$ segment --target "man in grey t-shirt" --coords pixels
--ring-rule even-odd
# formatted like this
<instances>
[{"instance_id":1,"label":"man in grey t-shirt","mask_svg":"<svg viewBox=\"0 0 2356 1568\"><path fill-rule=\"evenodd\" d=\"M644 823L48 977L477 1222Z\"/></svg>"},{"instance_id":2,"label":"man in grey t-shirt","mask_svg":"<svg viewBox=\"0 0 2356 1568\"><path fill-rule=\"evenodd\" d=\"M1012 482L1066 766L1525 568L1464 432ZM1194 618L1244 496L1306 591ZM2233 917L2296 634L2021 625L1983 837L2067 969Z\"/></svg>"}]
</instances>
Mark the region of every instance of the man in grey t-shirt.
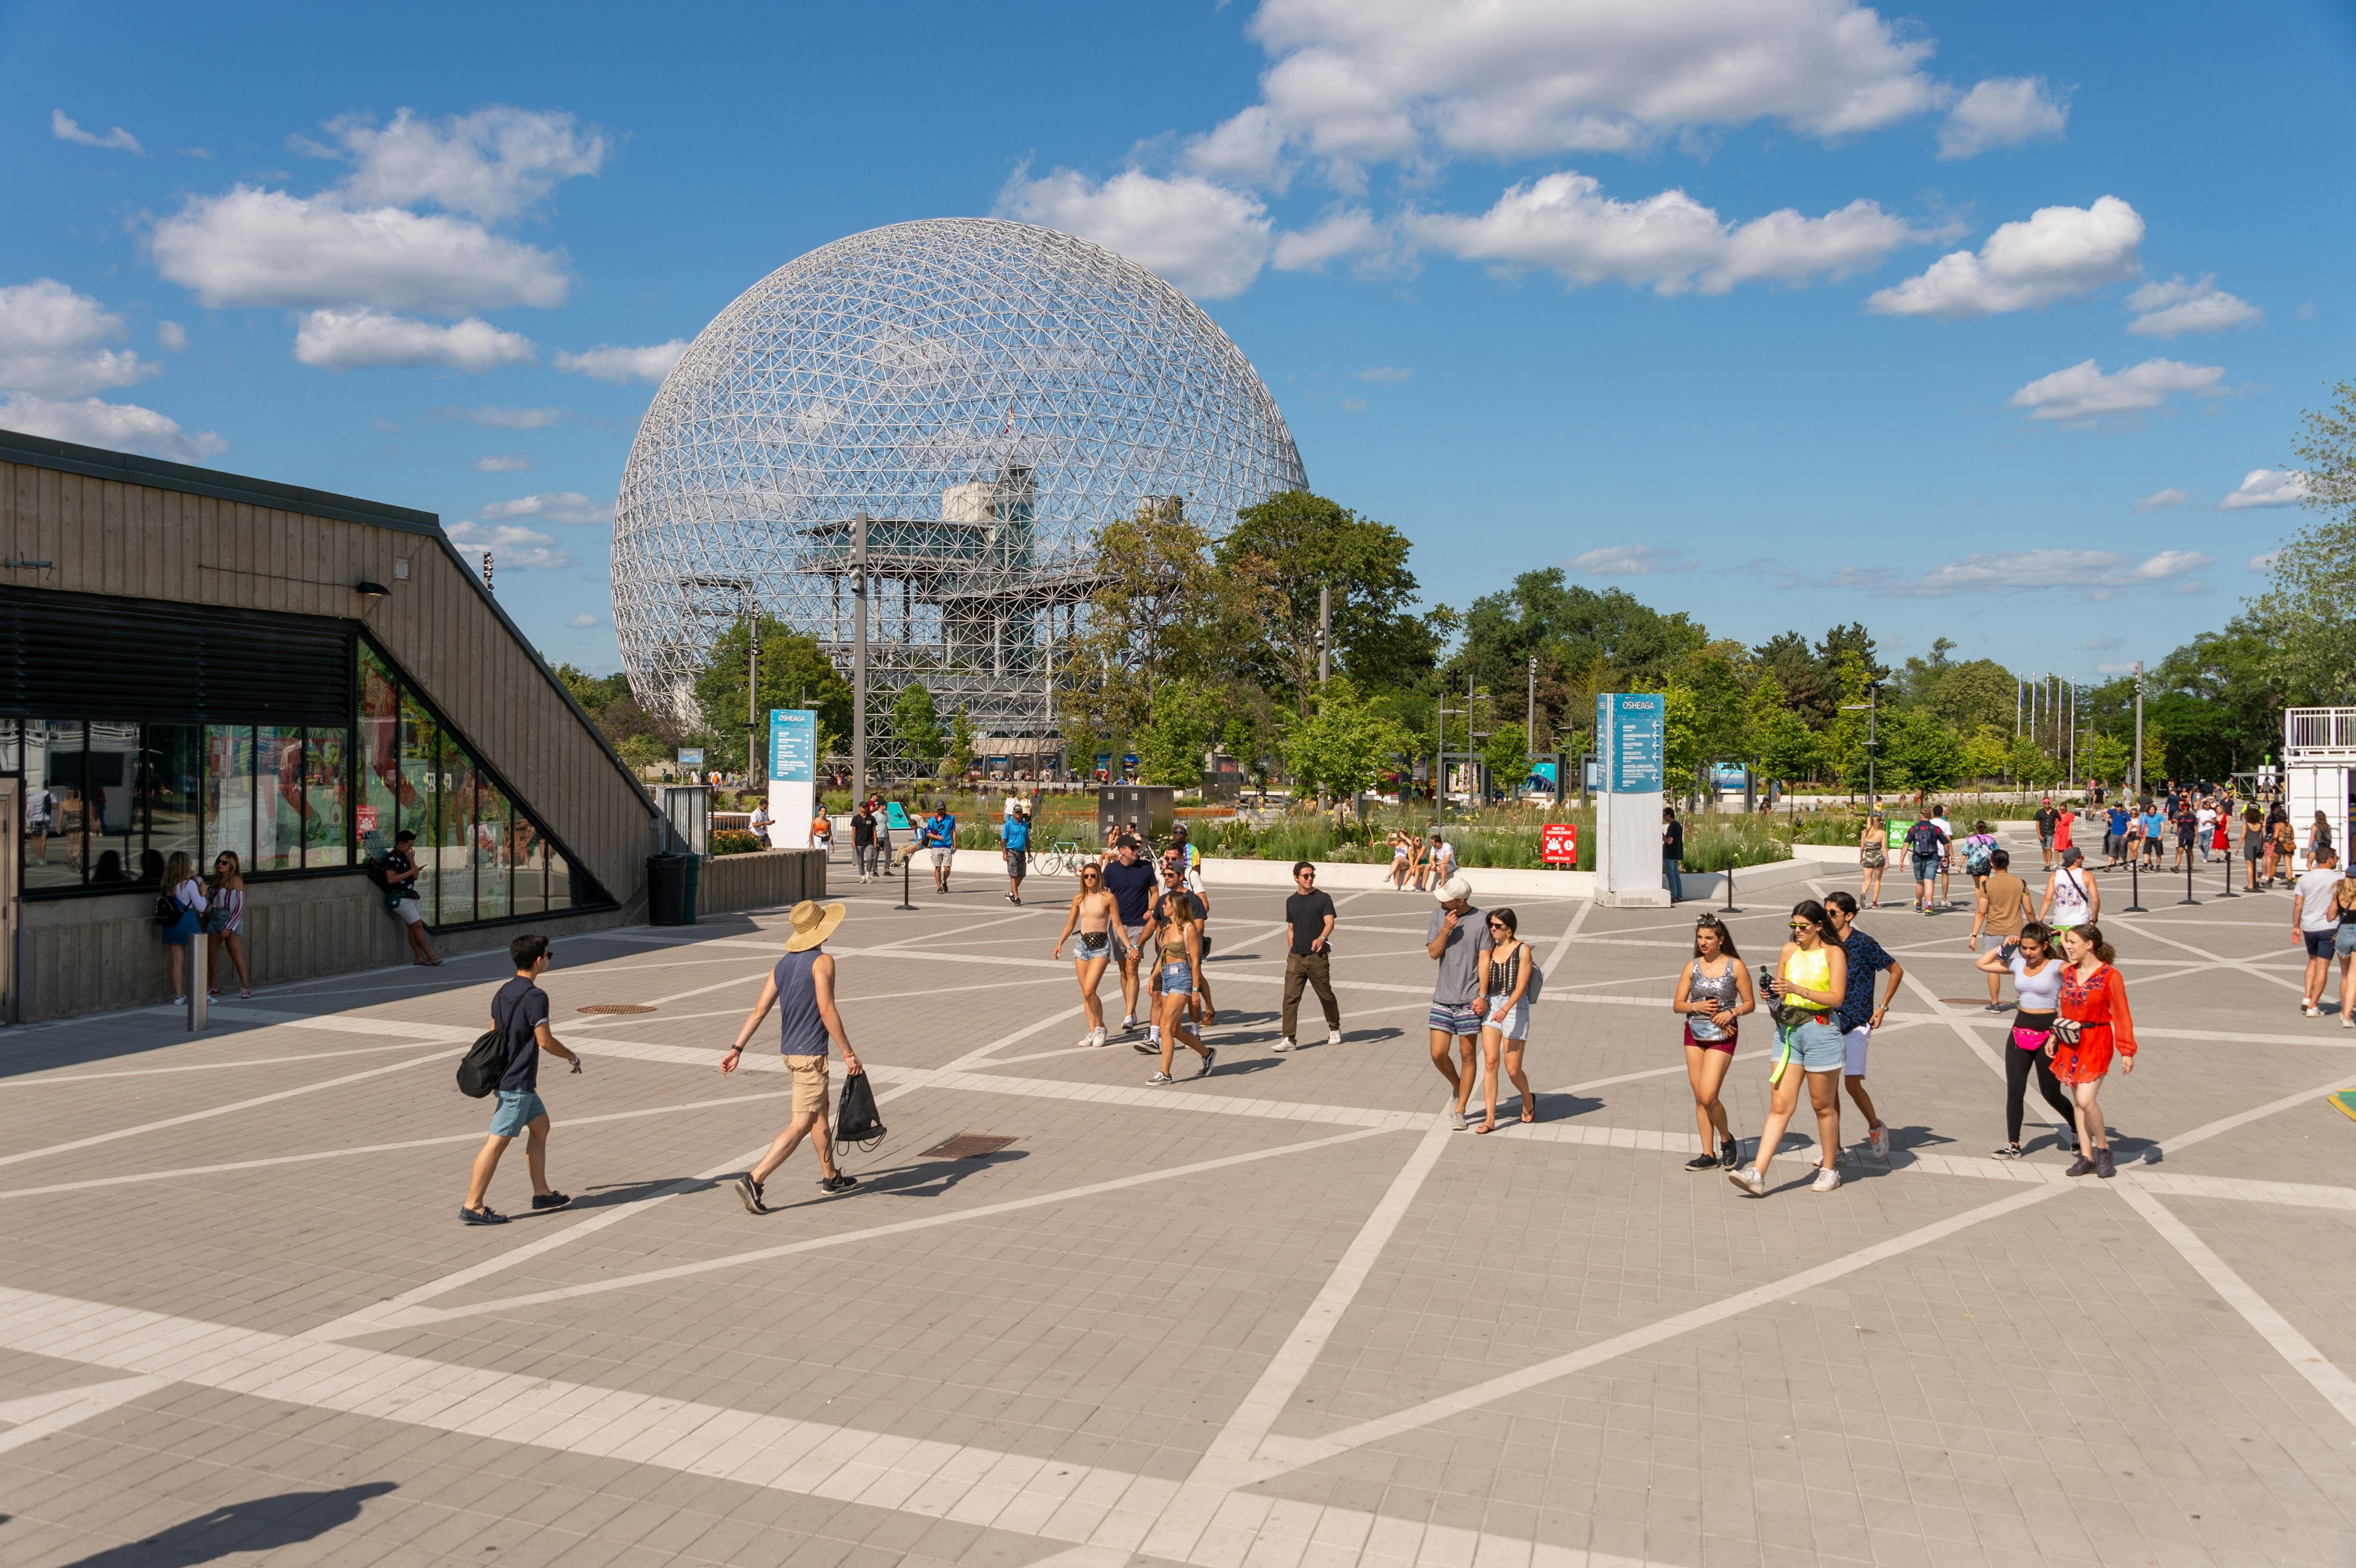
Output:
<instances>
[{"instance_id":1,"label":"man in grey t-shirt","mask_svg":"<svg viewBox=\"0 0 2356 1568\"><path fill-rule=\"evenodd\" d=\"M1438 964L1433 999L1429 1011L1430 1053L1435 1069L1450 1083L1451 1104L1443 1113L1460 1129L1466 1125L1465 1104L1477 1078L1478 1046L1482 1024L1482 968L1494 944L1485 915L1472 904L1470 882L1461 875L1451 875L1434 891L1439 903L1427 928L1427 952ZM1459 1044L1463 1061L1461 1074L1451 1059L1451 1044Z\"/></svg>"}]
</instances>

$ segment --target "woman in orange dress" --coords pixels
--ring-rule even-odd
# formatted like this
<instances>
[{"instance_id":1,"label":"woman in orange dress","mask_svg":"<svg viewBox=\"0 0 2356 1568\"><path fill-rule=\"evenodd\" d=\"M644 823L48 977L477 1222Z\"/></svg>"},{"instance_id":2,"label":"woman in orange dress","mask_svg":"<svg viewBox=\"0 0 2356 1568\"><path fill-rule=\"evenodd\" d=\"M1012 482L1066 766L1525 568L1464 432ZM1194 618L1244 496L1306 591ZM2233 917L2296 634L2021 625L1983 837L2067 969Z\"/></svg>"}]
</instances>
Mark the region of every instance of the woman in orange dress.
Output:
<instances>
[{"instance_id":1,"label":"woman in orange dress","mask_svg":"<svg viewBox=\"0 0 2356 1568\"><path fill-rule=\"evenodd\" d=\"M2097 1093L2115 1054L2124 1072L2132 1072L2137 1049L2124 979L2114 965L2115 953L2095 924L2089 923L2062 932L2062 944L2065 959L2056 1025L2046 1047L2057 1079L2070 1087L2076 1111L2080 1153L2064 1174L2074 1178L2091 1173L2106 1179L2115 1174L2114 1159Z\"/></svg>"}]
</instances>

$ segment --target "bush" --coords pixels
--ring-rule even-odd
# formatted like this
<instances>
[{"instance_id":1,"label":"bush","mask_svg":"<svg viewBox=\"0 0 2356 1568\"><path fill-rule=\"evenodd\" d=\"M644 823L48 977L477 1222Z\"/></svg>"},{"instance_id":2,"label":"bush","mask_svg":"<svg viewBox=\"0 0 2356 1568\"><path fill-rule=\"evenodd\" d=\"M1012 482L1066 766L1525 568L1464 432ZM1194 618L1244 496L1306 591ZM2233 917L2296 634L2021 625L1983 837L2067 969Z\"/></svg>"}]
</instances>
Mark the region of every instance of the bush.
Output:
<instances>
[{"instance_id":1,"label":"bush","mask_svg":"<svg viewBox=\"0 0 2356 1568\"><path fill-rule=\"evenodd\" d=\"M712 831L709 842L712 855L718 856L758 851L767 848L756 835L744 829L722 828Z\"/></svg>"}]
</instances>

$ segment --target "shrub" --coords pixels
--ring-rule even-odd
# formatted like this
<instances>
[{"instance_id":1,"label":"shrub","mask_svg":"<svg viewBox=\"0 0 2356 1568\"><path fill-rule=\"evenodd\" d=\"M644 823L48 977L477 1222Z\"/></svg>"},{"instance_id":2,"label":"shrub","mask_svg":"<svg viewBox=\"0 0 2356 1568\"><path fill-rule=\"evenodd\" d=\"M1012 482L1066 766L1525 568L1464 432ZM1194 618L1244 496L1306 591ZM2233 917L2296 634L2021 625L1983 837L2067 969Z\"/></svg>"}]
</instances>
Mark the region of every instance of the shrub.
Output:
<instances>
[{"instance_id":1,"label":"shrub","mask_svg":"<svg viewBox=\"0 0 2356 1568\"><path fill-rule=\"evenodd\" d=\"M757 836L749 831L729 828L713 829L710 837L710 848L712 855L718 856L758 851L767 848Z\"/></svg>"}]
</instances>

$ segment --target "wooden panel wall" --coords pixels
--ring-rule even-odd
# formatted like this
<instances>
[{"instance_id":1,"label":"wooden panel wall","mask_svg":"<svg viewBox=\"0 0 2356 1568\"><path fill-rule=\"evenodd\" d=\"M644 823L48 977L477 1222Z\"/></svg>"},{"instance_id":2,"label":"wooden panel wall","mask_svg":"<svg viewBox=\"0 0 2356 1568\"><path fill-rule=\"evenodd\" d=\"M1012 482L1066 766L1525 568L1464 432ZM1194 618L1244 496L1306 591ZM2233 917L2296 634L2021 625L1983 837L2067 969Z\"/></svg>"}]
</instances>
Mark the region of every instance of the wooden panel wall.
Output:
<instances>
[{"instance_id":1,"label":"wooden panel wall","mask_svg":"<svg viewBox=\"0 0 2356 1568\"><path fill-rule=\"evenodd\" d=\"M698 915L760 909L786 908L803 899L824 899L826 889L827 855L820 849L757 851L714 857L706 860L699 872Z\"/></svg>"},{"instance_id":2,"label":"wooden panel wall","mask_svg":"<svg viewBox=\"0 0 2356 1568\"><path fill-rule=\"evenodd\" d=\"M27 587L341 617L359 621L415 679L478 752L633 917L644 908L644 859L655 847L649 806L523 645L485 603L479 585L438 537L0 461L0 555L55 562L51 570L0 570L0 580ZM390 597L367 603L350 586L365 579L391 588ZM126 656L164 656L146 650L120 650ZM408 581L396 578L401 560L410 562ZM355 879L355 897L373 891Z\"/></svg>"}]
</instances>

